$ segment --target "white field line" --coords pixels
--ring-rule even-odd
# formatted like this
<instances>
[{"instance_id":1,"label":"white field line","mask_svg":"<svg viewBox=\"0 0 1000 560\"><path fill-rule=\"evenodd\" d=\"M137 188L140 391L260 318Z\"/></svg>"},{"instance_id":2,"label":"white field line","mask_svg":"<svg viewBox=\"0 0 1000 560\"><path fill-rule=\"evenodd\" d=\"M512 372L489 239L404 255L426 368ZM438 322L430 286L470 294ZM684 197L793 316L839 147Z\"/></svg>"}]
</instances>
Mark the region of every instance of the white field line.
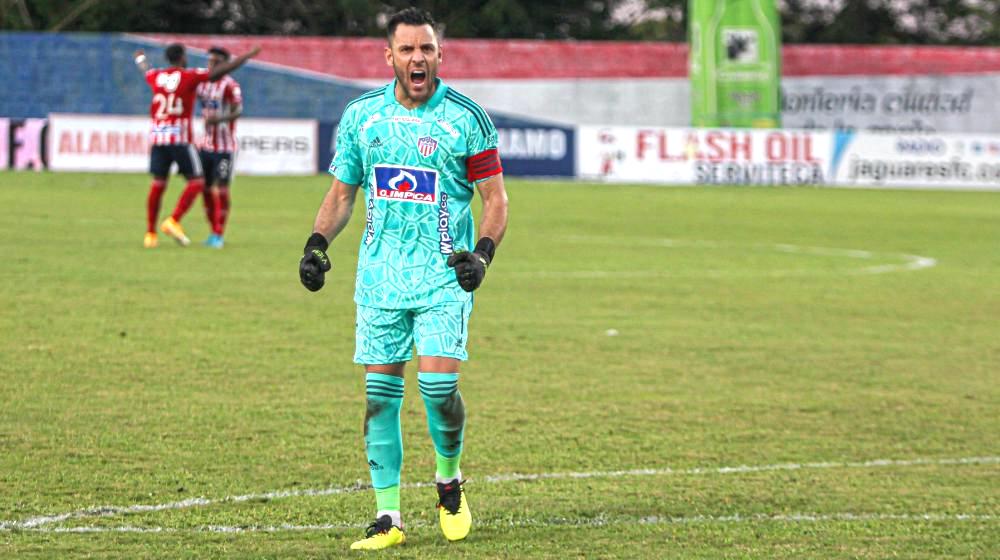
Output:
<instances>
[{"instance_id":1,"label":"white field line","mask_svg":"<svg viewBox=\"0 0 1000 560\"><path fill-rule=\"evenodd\" d=\"M862 469L894 467L1000 464L1000 456L956 458L919 458L903 460L881 459L866 461L794 463L749 466L699 467L685 469L657 468L626 470L522 474L516 473L485 476L482 480L487 483L500 483L524 481L630 477L645 476L732 474L823 469ZM154 505L104 506L88 508L60 514L33 517L20 521L0 521L0 531L33 529L73 519L105 517L201 507L231 503L241 503L251 501L266 501L297 497L325 496L352 493L370 489L371 485L358 482L351 485L321 489L288 490L230 496L216 499L196 498ZM420 488L434 486L429 482L401 484L402 488Z\"/></svg>"},{"instance_id":2,"label":"white field line","mask_svg":"<svg viewBox=\"0 0 1000 560\"><path fill-rule=\"evenodd\" d=\"M851 275L870 275L926 269L937 265L937 260L930 257L903 253L879 252L867 250L804 246L789 244L750 244L744 245L704 240L683 240L664 238L617 238L597 236L564 236L559 239L570 242L621 245L633 247L670 248L692 248L713 250L745 248L760 251L861 260L895 260L903 262L881 264L832 272ZM822 270L786 270L776 269L760 271L724 271L718 270L688 271L662 270L586 270L564 271L513 271L505 273L519 277L591 279L612 278L687 277L804 276L830 273Z\"/></svg>"},{"instance_id":3,"label":"white field line","mask_svg":"<svg viewBox=\"0 0 1000 560\"><path fill-rule=\"evenodd\" d=\"M792 523L863 522L897 521L912 522L1000 522L1000 516L988 514L898 513L861 513L841 512L834 513L748 514L679 516L611 517L592 517L533 519L476 520L476 526L493 528L570 526L575 527L599 527L629 524L651 525L682 524ZM32 532L55 533L247 533L304 532L363 529L366 525L354 523L334 523L332 524L304 525L285 524L272 526L230 526L208 525L182 528L172 527L117 526L113 527L37 527L24 530ZM422 521L406 522L405 528L436 528L438 523Z\"/></svg>"}]
</instances>

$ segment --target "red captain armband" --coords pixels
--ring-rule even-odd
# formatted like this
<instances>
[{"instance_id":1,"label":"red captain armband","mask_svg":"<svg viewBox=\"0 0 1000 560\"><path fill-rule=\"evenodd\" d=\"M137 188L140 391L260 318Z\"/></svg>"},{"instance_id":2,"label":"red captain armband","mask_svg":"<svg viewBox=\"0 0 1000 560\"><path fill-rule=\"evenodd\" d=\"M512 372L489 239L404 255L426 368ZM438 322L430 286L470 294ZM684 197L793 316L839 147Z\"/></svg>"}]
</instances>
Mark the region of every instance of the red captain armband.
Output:
<instances>
[{"instance_id":1,"label":"red captain armband","mask_svg":"<svg viewBox=\"0 0 1000 560\"><path fill-rule=\"evenodd\" d=\"M500 160L498 150L494 148L486 150L466 159L467 181L472 182L490 177L498 174L503 171Z\"/></svg>"}]
</instances>

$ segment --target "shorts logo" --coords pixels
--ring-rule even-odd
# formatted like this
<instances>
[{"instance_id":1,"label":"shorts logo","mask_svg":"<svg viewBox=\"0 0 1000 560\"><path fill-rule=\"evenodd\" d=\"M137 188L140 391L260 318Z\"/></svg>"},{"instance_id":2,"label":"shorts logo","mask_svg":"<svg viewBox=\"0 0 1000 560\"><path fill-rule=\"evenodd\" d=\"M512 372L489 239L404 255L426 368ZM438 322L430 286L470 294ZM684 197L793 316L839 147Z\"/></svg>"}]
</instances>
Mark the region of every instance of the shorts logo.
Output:
<instances>
[{"instance_id":1,"label":"shorts logo","mask_svg":"<svg viewBox=\"0 0 1000 560\"><path fill-rule=\"evenodd\" d=\"M437 200L437 172L433 170L393 166L377 165L374 169L374 198L379 199L427 204L435 204Z\"/></svg>"},{"instance_id":2,"label":"shorts logo","mask_svg":"<svg viewBox=\"0 0 1000 560\"><path fill-rule=\"evenodd\" d=\"M428 157L436 151L439 143L431 137L427 136L418 139L417 144L418 150L423 157Z\"/></svg>"}]
</instances>

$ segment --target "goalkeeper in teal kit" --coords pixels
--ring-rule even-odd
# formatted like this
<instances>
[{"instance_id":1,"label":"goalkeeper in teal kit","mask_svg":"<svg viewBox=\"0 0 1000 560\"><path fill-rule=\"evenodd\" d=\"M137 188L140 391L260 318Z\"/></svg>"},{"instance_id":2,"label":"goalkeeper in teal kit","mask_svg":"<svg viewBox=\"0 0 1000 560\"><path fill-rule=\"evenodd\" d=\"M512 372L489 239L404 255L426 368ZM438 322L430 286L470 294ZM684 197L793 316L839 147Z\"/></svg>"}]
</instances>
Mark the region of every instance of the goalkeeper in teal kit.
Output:
<instances>
[{"instance_id":1,"label":"goalkeeper in teal kit","mask_svg":"<svg viewBox=\"0 0 1000 560\"><path fill-rule=\"evenodd\" d=\"M444 535L449 541L463 540L470 530L472 519L460 469L466 409L458 385L460 363L467 359L466 346L474 290L480 286L507 227L507 200L494 125L481 107L436 78L442 56L433 19L425 12L411 7L390 17L387 28L389 42L384 54L396 77L392 83L358 97L346 107L337 133L336 154L330 168L334 180L320 208L300 264L300 280L310 291L320 290L330 265L326 252L329 242L341 232L351 216L358 188L365 190L365 227L361 237L355 295L357 305L355 362L366 366L366 411L363 437L378 511L364 538L352 544L351 549L375 550L401 545L405 540L400 509L400 474L403 456L400 413L404 389L403 371L415 344L419 360L418 386L426 411L429 431L435 447L439 522ZM483 202L477 238L469 204L477 191Z\"/></svg>"}]
</instances>

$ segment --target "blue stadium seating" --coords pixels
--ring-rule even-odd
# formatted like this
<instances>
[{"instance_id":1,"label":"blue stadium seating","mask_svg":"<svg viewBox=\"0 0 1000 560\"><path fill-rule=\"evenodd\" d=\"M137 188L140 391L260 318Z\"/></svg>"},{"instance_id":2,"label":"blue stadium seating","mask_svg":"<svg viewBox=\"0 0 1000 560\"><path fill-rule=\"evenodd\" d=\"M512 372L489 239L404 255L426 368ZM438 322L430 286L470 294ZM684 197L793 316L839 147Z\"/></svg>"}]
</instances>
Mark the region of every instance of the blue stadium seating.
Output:
<instances>
[{"instance_id":1,"label":"blue stadium seating","mask_svg":"<svg viewBox=\"0 0 1000 560\"><path fill-rule=\"evenodd\" d=\"M51 113L145 114L149 109L149 91L132 61L132 52L142 47L156 66L163 60L163 48L147 45L120 34L62 34L2 32L0 36L0 74L6 78L0 81L0 117L19 118L44 117ZM295 75L247 65L233 74L241 83L246 99L245 114L260 117L285 118L313 118L323 121L337 120L347 102L366 89L325 79ZM189 53L190 66L205 66L205 57Z\"/></svg>"},{"instance_id":2,"label":"blue stadium seating","mask_svg":"<svg viewBox=\"0 0 1000 560\"><path fill-rule=\"evenodd\" d=\"M0 32L0 118L46 118L51 113L117 114L142 115L149 111L150 91L134 64L132 55L136 49L143 48L154 66L165 65L162 46L153 46L124 34L68 34ZM331 78L317 77L251 64L234 72L244 91L244 115L253 117L317 119L321 124L317 169L325 172L331 153L330 136L347 103L370 88ZM505 172L514 175L572 175L575 169L574 132L570 129L491 111L491 117L498 128L516 129L535 128L560 129L566 134L568 151L564 156L557 159L508 157L504 159ZM189 53L189 65L204 66L208 62L204 56Z\"/></svg>"}]
</instances>

